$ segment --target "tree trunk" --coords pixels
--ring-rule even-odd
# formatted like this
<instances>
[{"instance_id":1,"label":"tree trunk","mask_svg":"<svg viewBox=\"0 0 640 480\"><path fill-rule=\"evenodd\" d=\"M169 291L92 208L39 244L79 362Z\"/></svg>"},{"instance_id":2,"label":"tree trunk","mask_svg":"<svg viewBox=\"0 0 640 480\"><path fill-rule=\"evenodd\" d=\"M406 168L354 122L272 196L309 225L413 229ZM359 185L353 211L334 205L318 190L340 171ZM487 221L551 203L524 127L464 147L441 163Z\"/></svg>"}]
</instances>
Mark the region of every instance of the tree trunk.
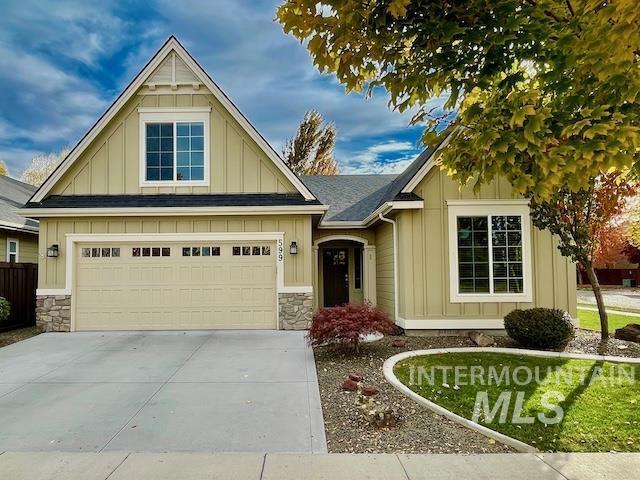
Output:
<instances>
[{"instance_id":1,"label":"tree trunk","mask_svg":"<svg viewBox=\"0 0 640 480\"><path fill-rule=\"evenodd\" d=\"M609 338L608 325L608 318L603 299L600 285L592 263L584 265L586 273L596 299L601 325L601 336L602 340L606 340Z\"/></svg>"}]
</instances>

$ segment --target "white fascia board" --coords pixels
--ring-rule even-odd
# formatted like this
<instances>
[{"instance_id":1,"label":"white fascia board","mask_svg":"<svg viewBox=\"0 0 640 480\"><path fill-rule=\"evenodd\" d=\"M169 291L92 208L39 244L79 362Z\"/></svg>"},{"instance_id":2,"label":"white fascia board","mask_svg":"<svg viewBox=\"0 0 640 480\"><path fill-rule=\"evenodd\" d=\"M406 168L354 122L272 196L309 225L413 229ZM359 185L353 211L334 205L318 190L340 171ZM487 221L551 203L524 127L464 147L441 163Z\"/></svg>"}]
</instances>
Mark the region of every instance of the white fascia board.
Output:
<instances>
[{"instance_id":1,"label":"white fascia board","mask_svg":"<svg viewBox=\"0 0 640 480\"><path fill-rule=\"evenodd\" d=\"M401 191L403 193L411 193L435 165L435 162L430 158L420 169L409 181L406 185Z\"/></svg>"},{"instance_id":2,"label":"white fascia board","mask_svg":"<svg viewBox=\"0 0 640 480\"><path fill-rule=\"evenodd\" d=\"M449 143L452 135L450 133L441 143L432 154L429 159L408 182L405 186L401 191L401 193L411 193L418 185L422 180L436 164L435 160L437 157L438 153L441 149L446 147Z\"/></svg>"},{"instance_id":3,"label":"white fascia board","mask_svg":"<svg viewBox=\"0 0 640 480\"><path fill-rule=\"evenodd\" d=\"M200 79L216 98L229 112L232 116L245 130L277 167L307 200L312 200L316 198L299 178L291 170L264 138L222 91L186 50L182 46L175 37L171 36L126 88L103 114L35 193L29 202L41 202L56 183L112 119L143 85L146 80L168 55L173 50Z\"/></svg>"},{"instance_id":4,"label":"white fascia board","mask_svg":"<svg viewBox=\"0 0 640 480\"><path fill-rule=\"evenodd\" d=\"M21 232L26 233L38 234L40 228L36 227L28 226L23 224L19 224L8 222L0 221L0 229L6 230L17 231Z\"/></svg>"},{"instance_id":5,"label":"white fascia board","mask_svg":"<svg viewBox=\"0 0 640 480\"><path fill-rule=\"evenodd\" d=\"M262 207L258 206L216 207L157 207L107 208L31 208L21 211L23 215L27 213L31 216L40 217L111 216L115 217L138 216L164 216L187 215L191 216L212 215L277 215L300 214L322 214L329 208L323 205L295 205L297 206Z\"/></svg>"}]
</instances>

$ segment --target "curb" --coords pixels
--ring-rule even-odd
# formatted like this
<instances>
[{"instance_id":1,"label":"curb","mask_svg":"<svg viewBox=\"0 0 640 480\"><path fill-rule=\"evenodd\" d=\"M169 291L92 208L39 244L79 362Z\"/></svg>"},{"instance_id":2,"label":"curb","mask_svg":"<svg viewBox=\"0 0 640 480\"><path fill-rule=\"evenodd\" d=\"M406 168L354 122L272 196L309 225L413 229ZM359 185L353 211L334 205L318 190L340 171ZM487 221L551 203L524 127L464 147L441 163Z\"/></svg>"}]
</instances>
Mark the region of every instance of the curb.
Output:
<instances>
[{"instance_id":1,"label":"curb","mask_svg":"<svg viewBox=\"0 0 640 480\"><path fill-rule=\"evenodd\" d=\"M632 358L586 354L544 351L509 348L483 347L457 347L453 348L441 348L437 349L408 351L397 354L387 359L383 365L383 373L386 379L392 386L411 399L433 411L451 420L524 453L541 453L538 449L528 444L509 436L503 434L456 414L445 408L419 395L400 382L394 373L393 369L398 362L412 357L452 353L469 353L473 352L488 353L502 353L516 355L525 355L537 357L567 358L625 363L640 364L640 358Z\"/></svg>"}]
</instances>

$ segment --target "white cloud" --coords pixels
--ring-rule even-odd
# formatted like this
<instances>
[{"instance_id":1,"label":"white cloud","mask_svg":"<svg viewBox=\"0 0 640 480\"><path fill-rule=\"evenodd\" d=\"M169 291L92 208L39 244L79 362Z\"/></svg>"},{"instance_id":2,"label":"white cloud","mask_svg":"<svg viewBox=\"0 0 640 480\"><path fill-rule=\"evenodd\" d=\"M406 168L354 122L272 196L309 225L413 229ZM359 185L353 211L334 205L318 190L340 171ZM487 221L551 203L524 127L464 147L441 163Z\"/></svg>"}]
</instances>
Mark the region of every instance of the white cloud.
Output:
<instances>
[{"instance_id":1,"label":"white cloud","mask_svg":"<svg viewBox=\"0 0 640 480\"><path fill-rule=\"evenodd\" d=\"M419 135L408 126L410 113L400 114L389 110L386 97L380 93L367 100L360 94L346 95L335 77L319 74L306 48L293 38L284 34L280 25L273 20L280 0L212 2L208 0L182 2L151 0L142 6L136 3L88 2L61 0L52 8L42 0L5 0L0 21L0 88L11 93L0 106L0 148L9 153L18 149L37 152L54 151L74 143L94 122L169 35L174 33L278 151L285 140L293 135L306 110L317 109L338 128L338 156L346 171L385 171L398 168L414 154L415 148L404 140ZM402 140L390 141L394 136Z\"/></svg>"},{"instance_id":2,"label":"white cloud","mask_svg":"<svg viewBox=\"0 0 640 480\"><path fill-rule=\"evenodd\" d=\"M418 150L415 145L405 141L400 141L390 140L380 143L371 145L361 151L351 155L343 154L338 158L341 163L342 173L347 174L382 174L399 173L405 169L416 157Z\"/></svg>"}]
</instances>

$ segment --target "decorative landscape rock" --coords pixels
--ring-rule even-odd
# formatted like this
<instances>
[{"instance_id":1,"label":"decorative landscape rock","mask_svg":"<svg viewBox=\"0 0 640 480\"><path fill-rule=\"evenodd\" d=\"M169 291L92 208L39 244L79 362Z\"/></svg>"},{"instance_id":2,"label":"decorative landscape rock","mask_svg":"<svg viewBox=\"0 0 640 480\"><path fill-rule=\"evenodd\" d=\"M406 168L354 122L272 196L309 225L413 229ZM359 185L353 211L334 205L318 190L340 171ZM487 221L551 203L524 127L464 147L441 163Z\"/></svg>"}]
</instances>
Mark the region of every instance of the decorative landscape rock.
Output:
<instances>
[{"instance_id":1,"label":"decorative landscape rock","mask_svg":"<svg viewBox=\"0 0 640 480\"><path fill-rule=\"evenodd\" d=\"M342 386L342 390L346 391L355 392L358 390L358 383L350 379L348 379L343 382Z\"/></svg>"},{"instance_id":2,"label":"decorative landscape rock","mask_svg":"<svg viewBox=\"0 0 640 480\"><path fill-rule=\"evenodd\" d=\"M393 347L399 348L403 348L407 346L408 342L409 341L405 338L396 338L392 340L391 345Z\"/></svg>"},{"instance_id":3,"label":"decorative landscape rock","mask_svg":"<svg viewBox=\"0 0 640 480\"><path fill-rule=\"evenodd\" d=\"M361 394L367 397L371 397L376 395L379 393L379 389L376 388L371 386L366 386L361 389Z\"/></svg>"},{"instance_id":4,"label":"decorative landscape rock","mask_svg":"<svg viewBox=\"0 0 640 480\"><path fill-rule=\"evenodd\" d=\"M624 327L615 330L615 335L614 335L616 339L624 340L633 342L640 343L640 324L629 324Z\"/></svg>"},{"instance_id":5,"label":"decorative landscape rock","mask_svg":"<svg viewBox=\"0 0 640 480\"><path fill-rule=\"evenodd\" d=\"M468 334L469 337L474 344L480 347L489 347L495 345L495 340L491 337L481 332L475 331L470 331Z\"/></svg>"}]
</instances>

